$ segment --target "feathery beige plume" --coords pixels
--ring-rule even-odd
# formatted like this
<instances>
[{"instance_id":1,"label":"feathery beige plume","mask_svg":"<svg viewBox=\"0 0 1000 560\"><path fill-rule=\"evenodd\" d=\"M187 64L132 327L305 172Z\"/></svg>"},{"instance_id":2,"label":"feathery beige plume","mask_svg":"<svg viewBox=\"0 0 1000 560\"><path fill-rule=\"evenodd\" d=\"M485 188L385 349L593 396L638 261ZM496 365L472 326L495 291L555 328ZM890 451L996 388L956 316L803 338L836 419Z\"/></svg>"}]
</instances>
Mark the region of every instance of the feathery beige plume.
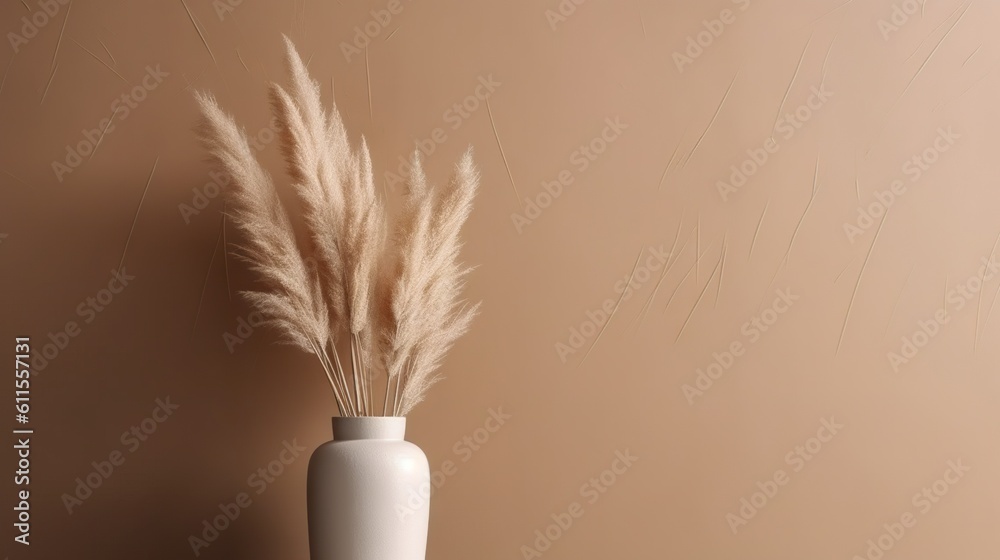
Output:
<instances>
[{"instance_id":1,"label":"feathery beige plume","mask_svg":"<svg viewBox=\"0 0 1000 560\"><path fill-rule=\"evenodd\" d=\"M270 177L259 165L244 133L208 94L196 94L205 118L201 138L215 163L231 174L233 219L247 240L240 254L263 281L266 291L247 292L247 297L289 341L318 356L327 375L342 415L375 415L373 370L380 364L386 371L383 415L405 415L423 398L426 390L438 380L437 370L454 341L466 331L478 308L459 299L469 269L458 262L460 248L459 233L470 213L479 178L469 150L462 158L446 191L428 185L418 158L411 170L408 192L395 234L398 249L385 257L386 211L376 191L373 167L368 145L363 136L356 151L351 145L343 121L334 105L328 113L323 109L319 86L311 79L292 42L285 37L286 61L291 80L286 89L277 84L270 85L270 103L280 130L281 148L307 229L306 253L316 256L306 260ZM350 377L341 361L337 341L343 336L350 339Z\"/></svg>"},{"instance_id":2,"label":"feathery beige plume","mask_svg":"<svg viewBox=\"0 0 1000 560\"><path fill-rule=\"evenodd\" d=\"M314 352L313 343L317 340L325 340L329 335L329 323L325 307L316 304L319 287L315 271L310 269L298 250L289 219L277 195L269 175L262 169L254 156L245 133L218 105L211 95L198 94L197 99L204 116L201 138L213 161L231 176L234 187L232 193L232 221L245 233L247 243L238 254L251 263L269 291L248 293L251 299L267 313L268 319L293 343L310 352Z\"/></svg>"},{"instance_id":3,"label":"feathery beige plume","mask_svg":"<svg viewBox=\"0 0 1000 560\"><path fill-rule=\"evenodd\" d=\"M395 275L392 279L387 312L389 319L383 337L383 352L389 378L395 381L398 390L394 402L395 414L405 415L424 398L425 392L440 379L435 375L444 356L458 337L465 333L471 320L478 311L479 304L470 306L459 299L464 277L470 270L457 262L460 248L459 232L470 213L479 178L473 164L471 150L463 156L456 169L447 191L443 193L427 185L418 158L413 167L410 180L410 190L397 236L398 251Z\"/></svg>"}]
</instances>

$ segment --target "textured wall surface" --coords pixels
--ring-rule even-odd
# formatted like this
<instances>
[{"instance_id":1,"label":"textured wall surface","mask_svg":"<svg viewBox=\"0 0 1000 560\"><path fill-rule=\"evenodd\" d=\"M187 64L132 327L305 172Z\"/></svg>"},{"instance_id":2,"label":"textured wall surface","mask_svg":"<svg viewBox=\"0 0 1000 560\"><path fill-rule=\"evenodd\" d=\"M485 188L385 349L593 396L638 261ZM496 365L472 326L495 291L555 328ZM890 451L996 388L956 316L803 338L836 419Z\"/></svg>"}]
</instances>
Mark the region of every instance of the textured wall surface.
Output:
<instances>
[{"instance_id":1,"label":"textured wall surface","mask_svg":"<svg viewBox=\"0 0 1000 560\"><path fill-rule=\"evenodd\" d=\"M997 195L997 6L994 2L890 0L543 1L539 2L383 1L363 2L140 1L72 2L25 0L0 6L7 43L0 51L0 281L2 346L13 357L15 336L32 336L32 545L5 544L9 558L306 558L305 478L308 452L328 438L334 403L318 364L260 327L239 294L255 280L225 249L240 239L223 225L223 202L195 136L194 90L212 91L256 138L266 164L289 193L269 122L265 84L283 80L281 33L294 39L329 103L335 96L353 139L368 138L384 195L397 208L404 187L395 175L415 146L425 150L429 176L443 182L465 147L474 145L483 185L465 235L464 259L477 266L467 290L485 309L444 365L445 379L409 419L407 437L424 449L436 471L428 558L895 558L917 560L996 557L1000 496L998 349ZM242 492L252 502L203 548L189 541ZM10 528L13 489L3 505Z\"/></svg>"}]
</instances>

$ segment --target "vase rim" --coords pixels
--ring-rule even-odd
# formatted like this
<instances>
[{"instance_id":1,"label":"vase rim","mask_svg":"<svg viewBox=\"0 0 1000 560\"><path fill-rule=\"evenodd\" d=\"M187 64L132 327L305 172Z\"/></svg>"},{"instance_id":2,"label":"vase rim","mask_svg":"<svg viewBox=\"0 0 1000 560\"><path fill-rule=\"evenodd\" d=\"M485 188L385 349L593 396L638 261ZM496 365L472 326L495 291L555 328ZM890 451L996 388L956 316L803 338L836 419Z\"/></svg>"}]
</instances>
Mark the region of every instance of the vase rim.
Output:
<instances>
[{"instance_id":1,"label":"vase rim","mask_svg":"<svg viewBox=\"0 0 1000 560\"><path fill-rule=\"evenodd\" d=\"M372 416L346 417L334 416L332 422L334 441L357 440L403 440L405 435L406 417Z\"/></svg>"}]
</instances>

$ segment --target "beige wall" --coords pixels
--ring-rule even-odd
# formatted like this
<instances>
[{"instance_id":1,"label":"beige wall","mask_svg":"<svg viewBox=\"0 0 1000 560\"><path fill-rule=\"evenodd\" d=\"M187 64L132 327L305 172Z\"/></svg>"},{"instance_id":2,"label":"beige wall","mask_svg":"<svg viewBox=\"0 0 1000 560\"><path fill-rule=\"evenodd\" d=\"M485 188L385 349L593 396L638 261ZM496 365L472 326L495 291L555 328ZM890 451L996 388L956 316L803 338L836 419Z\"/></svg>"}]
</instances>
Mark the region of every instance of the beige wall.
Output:
<instances>
[{"instance_id":1,"label":"beige wall","mask_svg":"<svg viewBox=\"0 0 1000 560\"><path fill-rule=\"evenodd\" d=\"M225 338L250 311L235 293L254 284L240 263L217 253L223 197L199 199L210 173L191 131L197 117L191 91L210 90L253 132L268 126L265 83L282 77L280 34L295 39L329 100L332 84L353 138L366 135L389 198L399 200L385 175L421 139L446 137L427 160L430 175L442 181L465 146L474 145L484 185L466 234L465 258L478 266L467 289L485 310L445 363L445 379L409 419L408 437L427 452L433 469L454 462L433 500L429 558L531 558L537 535L565 511L582 512L541 556L545 558L853 558L895 523L903 534L884 558L996 557L1000 459L996 445L1000 316L991 316L1000 278L978 268L997 240L997 9L994 3L927 2L892 31L893 2L759 0L584 2L562 20L551 17L572 2L409 2L384 26L372 22L369 53L346 57L341 48L388 3L244 2L228 12L209 2L178 2L77 2L64 7L31 38L1 55L0 126L3 337L31 334L36 350L73 320L81 329L34 380L34 523L30 553L12 545L10 557L188 558L188 537L242 491L254 502L201 556L209 558L307 558L303 455L261 492L254 474L294 439L309 450L328 438L333 402L316 363L259 329L230 351ZM143 81L148 66L166 73L134 108L120 109L94 154L57 174L68 149L101 132L116 100ZM60 498L117 450L125 462L70 514ZM120 439L166 396L181 407L137 447ZM76 310L106 287L126 248L125 271L134 278L99 314ZM680 71L675 56L720 14L731 23ZM617 299L640 251L669 250L679 229L678 256L661 283L659 260L641 258L626 297ZM759 158L774 153L724 201L717 186L755 150ZM17 33L38 5L5 2L0 31ZM935 333L905 365L890 360L923 322ZM492 76L490 107L519 203L485 106L473 97ZM500 410L511 417L474 450L463 438L485 439L487 417ZM713 358L731 366L687 398ZM588 321L607 303L615 315L599 337ZM526 226L517 218L529 200L549 205ZM620 471L602 494L590 480L613 466ZM871 206L876 217L849 236L844 229ZM759 486L775 493L752 517L740 499L762 503ZM899 180L884 223L876 202ZM263 158L281 177L276 146L268 144ZM543 182L568 182L556 199L546 198ZM582 161L579 146L593 143L604 153ZM742 326L757 315L773 324L765 331ZM449 109L465 100L473 110L463 116ZM186 217L180 204L208 206ZM627 469L615 452L639 457ZM800 110L798 129L782 116ZM948 462L970 468L959 478ZM647 316L636 319L655 291Z\"/></svg>"}]
</instances>

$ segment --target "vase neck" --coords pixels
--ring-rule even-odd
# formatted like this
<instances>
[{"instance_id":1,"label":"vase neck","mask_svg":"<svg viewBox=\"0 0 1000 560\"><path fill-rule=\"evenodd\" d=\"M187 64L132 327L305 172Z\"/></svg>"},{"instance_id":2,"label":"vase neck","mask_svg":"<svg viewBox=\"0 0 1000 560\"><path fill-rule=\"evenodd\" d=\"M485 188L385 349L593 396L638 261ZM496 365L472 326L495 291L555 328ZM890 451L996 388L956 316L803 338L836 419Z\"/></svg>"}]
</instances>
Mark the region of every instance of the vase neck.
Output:
<instances>
[{"instance_id":1,"label":"vase neck","mask_svg":"<svg viewBox=\"0 0 1000 560\"><path fill-rule=\"evenodd\" d=\"M332 417L332 424L334 441L357 440L403 440L405 433L406 417Z\"/></svg>"}]
</instances>

